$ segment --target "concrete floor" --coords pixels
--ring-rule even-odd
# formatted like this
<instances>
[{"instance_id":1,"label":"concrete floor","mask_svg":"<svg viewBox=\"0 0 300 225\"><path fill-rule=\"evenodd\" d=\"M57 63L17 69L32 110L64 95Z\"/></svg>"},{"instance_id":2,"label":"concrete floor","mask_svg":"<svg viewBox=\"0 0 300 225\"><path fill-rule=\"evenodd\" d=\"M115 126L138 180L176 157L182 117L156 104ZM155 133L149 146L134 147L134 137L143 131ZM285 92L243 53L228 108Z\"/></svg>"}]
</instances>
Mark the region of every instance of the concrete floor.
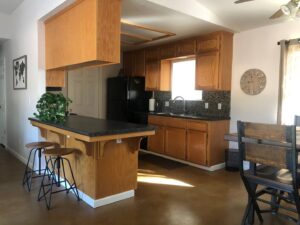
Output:
<instances>
[{"instance_id":1,"label":"concrete floor","mask_svg":"<svg viewBox=\"0 0 300 225\"><path fill-rule=\"evenodd\" d=\"M5 150L0 149L0 225L55 225L147 225L239 225L241 220L246 203L246 193L238 173L221 170L216 172L209 172L153 156L141 154L139 164L140 180L145 182L139 182L135 197L95 209L91 208L83 202L77 202L72 194L68 195L62 193L54 195L51 211L46 210L44 202L37 202L38 180L36 180L32 192L28 193L22 186L21 182L25 166ZM283 225L296 224L265 213L265 225ZM144 183L149 181L154 183Z\"/></svg>"}]
</instances>

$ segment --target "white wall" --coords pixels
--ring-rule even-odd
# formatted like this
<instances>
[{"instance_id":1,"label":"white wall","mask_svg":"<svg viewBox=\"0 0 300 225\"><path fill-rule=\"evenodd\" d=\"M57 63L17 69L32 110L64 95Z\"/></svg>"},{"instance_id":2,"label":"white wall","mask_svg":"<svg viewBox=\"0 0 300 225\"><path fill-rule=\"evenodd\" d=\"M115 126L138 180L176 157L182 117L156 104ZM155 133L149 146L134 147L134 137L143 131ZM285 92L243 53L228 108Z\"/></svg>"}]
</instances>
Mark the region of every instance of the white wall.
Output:
<instances>
[{"instance_id":1,"label":"white wall","mask_svg":"<svg viewBox=\"0 0 300 225\"><path fill-rule=\"evenodd\" d=\"M39 68L38 57L44 57L38 54L38 20L46 14L64 2L66 0L26 0L10 15L11 39L8 41L4 42L3 47L4 55L6 59L7 97L7 144L8 148L14 151L18 156L27 158L27 151L24 150L25 143L38 140L38 130L29 124L28 117L32 116L35 110L35 106L37 101L45 89L45 72L43 68ZM13 90L12 75L12 60L23 55L27 55L28 66L27 71L27 90Z\"/></svg>"},{"instance_id":2,"label":"white wall","mask_svg":"<svg viewBox=\"0 0 300 225\"><path fill-rule=\"evenodd\" d=\"M231 132L236 132L236 121L241 120L253 122L257 122L276 123L277 119L277 109L279 77L280 48L277 44L277 42L283 39L287 39L300 38L300 21L292 21L283 23L259 28L235 34L234 37L233 60L232 88L231 95ZM244 94L240 87L240 79L243 73L250 68L257 68L262 70L266 74L267 80L266 88L259 95L253 96Z\"/></svg>"},{"instance_id":3,"label":"white wall","mask_svg":"<svg viewBox=\"0 0 300 225\"><path fill-rule=\"evenodd\" d=\"M9 39L11 36L11 31L10 20L10 16L2 13L0 13L0 39Z\"/></svg>"}]
</instances>

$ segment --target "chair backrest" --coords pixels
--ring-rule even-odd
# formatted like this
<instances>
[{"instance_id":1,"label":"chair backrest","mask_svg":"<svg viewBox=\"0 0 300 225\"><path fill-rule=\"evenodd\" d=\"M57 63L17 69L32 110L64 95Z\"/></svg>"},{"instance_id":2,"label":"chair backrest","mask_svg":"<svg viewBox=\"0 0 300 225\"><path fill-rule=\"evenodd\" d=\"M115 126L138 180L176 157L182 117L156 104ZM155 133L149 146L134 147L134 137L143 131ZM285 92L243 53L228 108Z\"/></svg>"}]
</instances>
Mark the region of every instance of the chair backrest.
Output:
<instances>
[{"instance_id":1,"label":"chair backrest","mask_svg":"<svg viewBox=\"0 0 300 225\"><path fill-rule=\"evenodd\" d=\"M294 124L296 126L300 126L300 116L299 115L295 115Z\"/></svg>"},{"instance_id":2,"label":"chair backrest","mask_svg":"<svg viewBox=\"0 0 300 225\"><path fill-rule=\"evenodd\" d=\"M280 169L285 169L294 170L296 167L295 162L296 164L295 156L296 158L295 126L265 124L244 122L238 121L238 131L240 156L240 169L243 170L242 165L244 160L248 161L255 164L261 164L274 167Z\"/></svg>"}]
</instances>

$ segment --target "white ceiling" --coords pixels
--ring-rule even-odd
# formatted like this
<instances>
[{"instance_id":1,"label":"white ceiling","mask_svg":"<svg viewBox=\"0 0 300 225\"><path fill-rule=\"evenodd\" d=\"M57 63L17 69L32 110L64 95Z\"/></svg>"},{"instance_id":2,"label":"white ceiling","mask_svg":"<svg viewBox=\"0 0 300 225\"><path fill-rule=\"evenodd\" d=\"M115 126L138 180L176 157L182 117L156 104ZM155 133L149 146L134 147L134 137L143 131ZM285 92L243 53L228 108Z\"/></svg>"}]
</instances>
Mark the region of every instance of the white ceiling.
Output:
<instances>
[{"instance_id":1,"label":"white ceiling","mask_svg":"<svg viewBox=\"0 0 300 225\"><path fill-rule=\"evenodd\" d=\"M279 9L281 5L286 3L290 0L257 0L250 2L246 2L242 4L234 4L234 0L122 0L122 18L141 25L145 25L175 33L177 36L153 42L150 44L145 44L146 46L169 41L208 33L219 30L226 30L234 32L239 32L263 26L269 25L286 21L288 18L284 17L270 21L269 17ZM123 49L130 49L133 47L129 47L123 46Z\"/></svg>"},{"instance_id":2,"label":"white ceiling","mask_svg":"<svg viewBox=\"0 0 300 225\"><path fill-rule=\"evenodd\" d=\"M22 0L0 0L0 12L6 14L10 14L24 1Z\"/></svg>"}]
</instances>

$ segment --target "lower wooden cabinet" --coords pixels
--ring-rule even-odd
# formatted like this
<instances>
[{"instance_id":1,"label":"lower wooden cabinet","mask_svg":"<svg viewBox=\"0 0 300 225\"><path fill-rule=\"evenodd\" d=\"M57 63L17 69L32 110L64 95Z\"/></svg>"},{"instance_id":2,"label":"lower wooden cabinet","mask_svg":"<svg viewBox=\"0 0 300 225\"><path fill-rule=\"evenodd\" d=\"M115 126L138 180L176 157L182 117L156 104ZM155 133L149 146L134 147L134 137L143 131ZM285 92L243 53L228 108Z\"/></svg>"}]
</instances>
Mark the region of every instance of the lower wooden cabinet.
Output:
<instances>
[{"instance_id":1,"label":"lower wooden cabinet","mask_svg":"<svg viewBox=\"0 0 300 225\"><path fill-rule=\"evenodd\" d=\"M189 130L188 128L187 133L187 161L201 165L207 165L207 132L200 131L194 130Z\"/></svg>"},{"instance_id":2,"label":"lower wooden cabinet","mask_svg":"<svg viewBox=\"0 0 300 225\"><path fill-rule=\"evenodd\" d=\"M186 129L170 127L166 127L165 130L165 154L172 157L185 160L186 158Z\"/></svg>"},{"instance_id":3,"label":"lower wooden cabinet","mask_svg":"<svg viewBox=\"0 0 300 225\"><path fill-rule=\"evenodd\" d=\"M151 136L148 137L148 150L152 151L157 153L164 154L165 150L164 152L165 133L165 128L161 126L156 126L156 130L155 135Z\"/></svg>"},{"instance_id":4,"label":"lower wooden cabinet","mask_svg":"<svg viewBox=\"0 0 300 225\"><path fill-rule=\"evenodd\" d=\"M229 120L212 121L196 120L161 116L149 115L148 120L149 124L157 126L156 133L155 135L148 138L148 150L174 158L187 161L202 166L211 166L225 162L225 149L228 148L228 142L224 140L224 135L229 132Z\"/></svg>"}]
</instances>

